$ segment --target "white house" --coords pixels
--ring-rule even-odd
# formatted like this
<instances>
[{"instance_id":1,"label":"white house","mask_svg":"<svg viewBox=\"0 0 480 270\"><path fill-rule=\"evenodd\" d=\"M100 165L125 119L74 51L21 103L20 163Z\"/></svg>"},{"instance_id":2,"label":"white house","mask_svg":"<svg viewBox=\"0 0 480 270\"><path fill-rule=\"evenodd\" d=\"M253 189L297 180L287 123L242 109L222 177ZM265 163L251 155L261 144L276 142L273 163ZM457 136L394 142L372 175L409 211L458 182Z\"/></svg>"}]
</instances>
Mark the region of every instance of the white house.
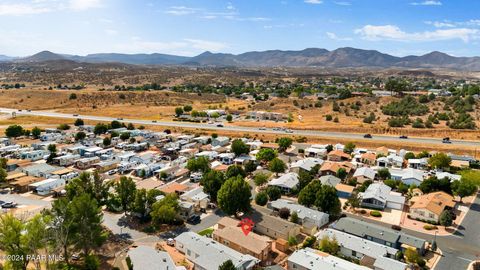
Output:
<instances>
[{"instance_id":1,"label":"white house","mask_svg":"<svg viewBox=\"0 0 480 270\"><path fill-rule=\"evenodd\" d=\"M299 184L299 176L297 173L291 172L283 175L270 181L268 184L270 186L275 186L279 187L282 191L283 192L288 193Z\"/></svg>"},{"instance_id":2,"label":"white house","mask_svg":"<svg viewBox=\"0 0 480 270\"><path fill-rule=\"evenodd\" d=\"M306 207L285 199L279 199L275 201L272 201L269 205L271 208L277 211L283 208L286 208L290 210L290 213L296 212L302 226L310 228L313 227L319 228L325 225L329 222L329 215L323 212Z\"/></svg>"},{"instance_id":3,"label":"white house","mask_svg":"<svg viewBox=\"0 0 480 270\"><path fill-rule=\"evenodd\" d=\"M399 210L403 209L405 202L405 197L398 193L392 192L390 187L382 183L373 183L368 187L364 193L360 193L359 196L362 201L361 203L362 207L373 208L382 210L386 208L396 209Z\"/></svg>"},{"instance_id":4,"label":"white house","mask_svg":"<svg viewBox=\"0 0 480 270\"><path fill-rule=\"evenodd\" d=\"M66 185L65 184L65 179L59 178L55 179L51 178L53 179L48 179L34 183L30 184L29 187L33 189L40 195L46 195L50 194L51 191L58 187Z\"/></svg>"},{"instance_id":5,"label":"white house","mask_svg":"<svg viewBox=\"0 0 480 270\"><path fill-rule=\"evenodd\" d=\"M358 183L362 183L368 180L369 180L373 181L375 178L376 172L372 169L369 167L362 167L357 169L356 168L354 175L353 173L353 178L357 180Z\"/></svg>"}]
</instances>

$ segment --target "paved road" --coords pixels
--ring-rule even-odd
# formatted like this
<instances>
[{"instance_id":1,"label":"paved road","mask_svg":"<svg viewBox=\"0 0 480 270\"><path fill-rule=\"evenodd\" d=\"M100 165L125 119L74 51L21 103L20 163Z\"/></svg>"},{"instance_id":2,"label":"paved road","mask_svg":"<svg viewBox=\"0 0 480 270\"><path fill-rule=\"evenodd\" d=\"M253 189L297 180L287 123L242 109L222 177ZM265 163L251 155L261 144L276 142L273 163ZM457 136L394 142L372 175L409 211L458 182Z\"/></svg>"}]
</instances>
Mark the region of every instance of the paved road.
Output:
<instances>
[{"instance_id":1,"label":"paved road","mask_svg":"<svg viewBox=\"0 0 480 270\"><path fill-rule=\"evenodd\" d=\"M371 139L364 139L362 134L336 132L332 132L309 130L292 130L289 134L285 131L268 129L262 129L255 127L244 127L232 126L218 127L214 125L203 123L177 122L160 121L154 122L149 120L129 119L123 119L120 121L141 125L152 125L168 127L191 128L198 129L219 130L223 130L247 133L261 133L280 134L306 136L311 136L335 138L362 140L377 140L402 143L406 141L410 142L426 144L434 144L438 145L442 144L441 139L429 138L413 137L406 140L394 136L380 135L376 135ZM24 110L20 112L16 109L4 108L0 108L0 113L10 113L15 112L17 116L24 115L42 116L59 118L72 119L81 118L85 120L102 121L110 122L118 118L86 115L82 115L74 116L70 114L42 111L28 111ZM472 141L453 140L452 143L464 146L480 147L480 142Z\"/></svg>"},{"instance_id":2,"label":"paved road","mask_svg":"<svg viewBox=\"0 0 480 270\"><path fill-rule=\"evenodd\" d=\"M443 256L435 268L435 270L459 270L466 269L471 260L480 259L480 235L479 231L480 219L480 195L477 195L477 198L470 208L459 229L454 235L448 236L437 236L436 239L438 247L443 251ZM409 234L426 240L432 242L435 236L423 233L403 228L402 231ZM359 218L362 220L373 223L378 223L368 219ZM353 216L354 218L358 218L358 216Z\"/></svg>"}]
</instances>

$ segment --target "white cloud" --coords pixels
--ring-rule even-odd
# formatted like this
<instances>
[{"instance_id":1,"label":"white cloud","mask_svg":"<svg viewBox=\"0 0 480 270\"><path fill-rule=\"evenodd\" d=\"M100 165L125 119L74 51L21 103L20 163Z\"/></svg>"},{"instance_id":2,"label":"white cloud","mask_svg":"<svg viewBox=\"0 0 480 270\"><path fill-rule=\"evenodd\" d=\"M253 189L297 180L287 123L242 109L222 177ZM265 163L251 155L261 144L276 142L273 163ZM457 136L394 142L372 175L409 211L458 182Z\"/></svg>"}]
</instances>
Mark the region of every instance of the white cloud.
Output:
<instances>
[{"instance_id":1,"label":"white cloud","mask_svg":"<svg viewBox=\"0 0 480 270\"><path fill-rule=\"evenodd\" d=\"M106 28L105 33L110 36L114 36L118 34L118 31L114 29L107 29Z\"/></svg>"},{"instance_id":2,"label":"white cloud","mask_svg":"<svg viewBox=\"0 0 480 270\"><path fill-rule=\"evenodd\" d=\"M402 30L397 26L393 25L383 25L379 26L371 25L367 25L354 31L357 34L361 35L363 39L370 40L382 40L409 41L431 41L446 40L459 39L465 42L474 39L478 39L480 36L480 30L477 29L465 28L440 29L433 31L415 32L409 33Z\"/></svg>"},{"instance_id":3,"label":"white cloud","mask_svg":"<svg viewBox=\"0 0 480 270\"><path fill-rule=\"evenodd\" d=\"M235 8L231 2L228 2L227 5L226 9L227 7L227 10L235 10Z\"/></svg>"},{"instance_id":4,"label":"white cloud","mask_svg":"<svg viewBox=\"0 0 480 270\"><path fill-rule=\"evenodd\" d=\"M321 0L304 0L305 3L312 4L321 4L324 2Z\"/></svg>"},{"instance_id":5,"label":"white cloud","mask_svg":"<svg viewBox=\"0 0 480 270\"><path fill-rule=\"evenodd\" d=\"M165 11L165 13L172 15L181 16L186 15L190 15L195 13L200 10L199 9L182 6L172 6L174 7L170 7L169 10Z\"/></svg>"},{"instance_id":6,"label":"white cloud","mask_svg":"<svg viewBox=\"0 0 480 270\"><path fill-rule=\"evenodd\" d=\"M456 25L456 24L451 22L445 21L426 21L425 23L429 25L433 25L434 27L439 28L455 27Z\"/></svg>"},{"instance_id":7,"label":"white cloud","mask_svg":"<svg viewBox=\"0 0 480 270\"><path fill-rule=\"evenodd\" d=\"M334 1L335 4L343 6L350 6L351 4L350 2L344 1Z\"/></svg>"},{"instance_id":8,"label":"white cloud","mask_svg":"<svg viewBox=\"0 0 480 270\"><path fill-rule=\"evenodd\" d=\"M46 13L52 11L50 8L42 6L36 5L36 3L32 4L10 4L6 3L4 4L0 4L0 15L13 16L29 15L33 14L37 14Z\"/></svg>"},{"instance_id":9,"label":"white cloud","mask_svg":"<svg viewBox=\"0 0 480 270\"><path fill-rule=\"evenodd\" d=\"M330 39L338 41L347 41L352 40L352 38L346 37L338 37L335 33L331 32L326 32L327 37Z\"/></svg>"},{"instance_id":10,"label":"white cloud","mask_svg":"<svg viewBox=\"0 0 480 270\"><path fill-rule=\"evenodd\" d=\"M70 3L70 8L77 11L81 11L88 10L88 9L101 7L101 0L70 0L69 5Z\"/></svg>"},{"instance_id":11,"label":"white cloud","mask_svg":"<svg viewBox=\"0 0 480 270\"><path fill-rule=\"evenodd\" d=\"M425 0L427 1L419 2L412 2L411 5L424 6L438 6L442 5L442 2L433 0Z\"/></svg>"}]
</instances>

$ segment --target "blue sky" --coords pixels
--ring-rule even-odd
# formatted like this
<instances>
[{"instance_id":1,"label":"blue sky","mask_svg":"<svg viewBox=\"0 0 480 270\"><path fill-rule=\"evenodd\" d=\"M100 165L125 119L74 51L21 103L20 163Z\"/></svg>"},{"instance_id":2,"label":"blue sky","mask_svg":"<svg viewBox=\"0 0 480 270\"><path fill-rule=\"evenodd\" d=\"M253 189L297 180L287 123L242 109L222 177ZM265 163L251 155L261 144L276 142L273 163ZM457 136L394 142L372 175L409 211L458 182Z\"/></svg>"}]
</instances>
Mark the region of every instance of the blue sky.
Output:
<instances>
[{"instance_id":1,"label":"blue sky","mask_svg":"<svg viewBox=\"0 0 480 270\"><path fill-rule=\"evenodd\" d=\"M472 0L180 0L0 0L0 54L19 56L30 55L42 50L81 55L102 52L137 53L165 53L192 56L207 50L214 52L238 53L273 49L296 50L313 47L332 49L346 46L367 49L373 49L399 56L413 54L417 55L436 50L459 56L480 56L480 1Z\"/></svg>"}]
</instances>

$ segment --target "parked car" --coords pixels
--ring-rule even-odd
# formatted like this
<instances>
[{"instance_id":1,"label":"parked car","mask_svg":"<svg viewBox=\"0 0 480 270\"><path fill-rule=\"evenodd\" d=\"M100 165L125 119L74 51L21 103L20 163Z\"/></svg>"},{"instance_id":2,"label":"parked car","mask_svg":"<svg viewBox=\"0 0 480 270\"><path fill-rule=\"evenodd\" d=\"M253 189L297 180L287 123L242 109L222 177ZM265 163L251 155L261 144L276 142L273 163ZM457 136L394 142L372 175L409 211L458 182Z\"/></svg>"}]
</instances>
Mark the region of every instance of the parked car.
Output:
<instances>
[{"instance_id":1,"label":"parked car","mask_svg":"<svg viewBox=\"0 0 480 270\"><path fill-rule=\"evenodd\" d=\"M193 182L198 182L202 179L203 175L201 172L197 172L195 173L191 173L190 176L190 180Z\"/></svg>"},{"instance_id":2,"label":"parked car","mask_svg":"<svg viewBox=\"0 0 480 270\"><path fill-rule=\"evenodd\" d=\"M117 171L116 169L115 169L113 169L107 172L108 175L113 175L118 172Z\"/></svg>"},{"instance_id":3,"label":"parked car","mask_svg":"<svg viewBox=\"0 0 480 270\"><path fill-rule=\"evenodd\" d=\"M260 127L259 130L266 130L266 128L264 127Z\"/></svg>"},{"instance_id":4,"label":"parked car","mask_svg":"<svg viewBox=\"0 0 480 270\"><path fill-rule=\"evenodd\" d=\"M193 215L187 219L187 222L191 224L196 224L200 223L201 219L199 215L195 214Z\"/></svg>"},{"instance_id":5,"label":"parked car","mask_svg":"<svg viewBox=\"0 0 480 270\"><path fill-rule=\"evenodd\" d=\"M451 142L449 137L446 137L442 139L442 143L448 143L449 144L453 142Z\"/></svg>"},{"instance_id":6,"label":"parked car","mask_svg":"<svg viewBox=\"0 0 480 270\"><path fill-rule=\"evenodd\" d=\"M6 202L2 204L1 207L4 208L14 208L18 205L14 202Z\"/></svg>"},{"instance_id":7,"label":"parked car","mask_svg":"<svg viewBox=\"0 0 480 270\"><path fill-rule=\"evenodd\" d=\"M398 138L403 139L408 139L408 136L404 135L402 135Z\"/></svg>"},{"instance_id":8,"label":"parked car","mask_svg":"<svg viewBox=\"0 0 480 270\"><path fill-rule=\"evenodd\" d=\"M285 130L286 133L292 133L294 132L290 129Z\"/></svg>"},{"instance_id":9,"label":"parked car","mask_svg":"<svg viewBox=\"0 0 480 270\"><path fill-rule=\"evenodd\" d=\"M157 123L157 121L156 120L152 120L153 123Z\"/></svg>"},{"instance_id":10,"label":"parked car","mask_svg":"<svg viewBox=\"0 0 480 270\"><path fill-rule=\"evenodd\" d=\"M123 118L117 118L117 120L123 120Z\"/></svg>"},{"instance_id":11,"label":"parked car","mask_svg":"<svg viewBox=\"0 0 480 270\"><path fill-rule=\"evenodd\" d=\"M76 114L73 114L74 117L78 117L80 115Z\"/></svg>"},{"instance_id":12,"label":"parked car","mask_svg":"<svg viewBox=\"0 0 480 270\"><path fill-rule=\"evenodd\" d=\"M222 124L218 124L215 126L220 127L224 127L224 125Z\"/></svg>"},{"instance_id":13,"label":"parked car","mask_svg":"<svg viewBox=\"0 0 480 270\"><path fill-rule=\"evenodd\" d=\"M175 245L175 240L171 238L170 238L168 239L167 239L166 243L168 244L166 245L173 246Z\"/></svg>"},{"instance_id":14,"label":"parked car","mask_svg":"<svg viewBox=\"0 0 480 270\"><path fill-rule=\"evenodd\" d=\"M364 138L372 138L372 135L370 134L366 134L365 133Z\"/></svg>"}]
</instances>

